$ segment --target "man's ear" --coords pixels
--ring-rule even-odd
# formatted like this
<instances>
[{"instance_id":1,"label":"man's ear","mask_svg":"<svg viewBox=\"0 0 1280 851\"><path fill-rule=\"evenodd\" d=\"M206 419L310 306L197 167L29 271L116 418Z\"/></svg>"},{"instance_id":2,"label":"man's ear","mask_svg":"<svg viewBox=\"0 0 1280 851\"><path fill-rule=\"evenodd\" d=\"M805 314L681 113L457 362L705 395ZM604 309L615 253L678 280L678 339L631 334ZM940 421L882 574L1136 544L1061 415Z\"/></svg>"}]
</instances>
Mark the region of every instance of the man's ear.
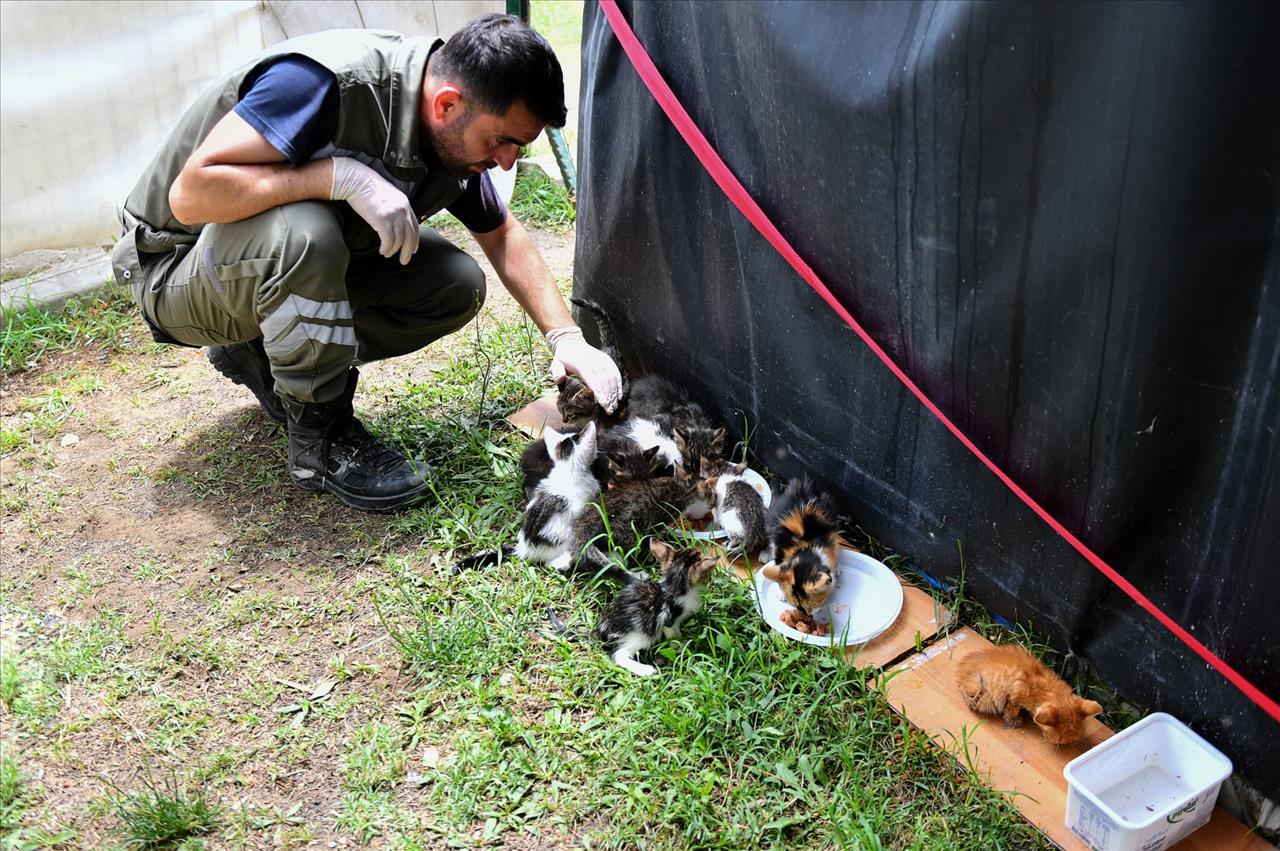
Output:
<instances>
[{"instance_id":1,"label":"man's ear","mask_svg":"<svg viewBox=\"0 0 1280 851\"><path fill-rule=\"evenodd\" d=\"M429 108L432 121L436 123L449 123L462 114L464 109L462 93L457 86L449 83L443 83L432 96Z\"/></svg>"}]
</instances>

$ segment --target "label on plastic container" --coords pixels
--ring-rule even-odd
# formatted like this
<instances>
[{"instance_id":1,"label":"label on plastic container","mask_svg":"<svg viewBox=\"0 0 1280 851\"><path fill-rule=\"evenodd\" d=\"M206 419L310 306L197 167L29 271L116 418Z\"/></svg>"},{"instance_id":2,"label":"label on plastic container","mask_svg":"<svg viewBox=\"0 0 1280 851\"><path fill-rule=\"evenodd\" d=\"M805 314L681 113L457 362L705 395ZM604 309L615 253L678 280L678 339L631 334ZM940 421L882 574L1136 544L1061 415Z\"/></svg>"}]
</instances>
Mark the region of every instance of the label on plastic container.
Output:
<instances>
[{"instance_id":1,"label":"label on plastic container","mask_svg":"<svg viewBox=\"0 0 1280 851\"><path fill-rule=\"evenodd\" d=\"M1082 795L1077 795L1078 811L1075 819L1069 828L1096 851L1106 851L1110 840L1112 825L1111 820L1094 804Z\"/></svg>"}]
</instances>

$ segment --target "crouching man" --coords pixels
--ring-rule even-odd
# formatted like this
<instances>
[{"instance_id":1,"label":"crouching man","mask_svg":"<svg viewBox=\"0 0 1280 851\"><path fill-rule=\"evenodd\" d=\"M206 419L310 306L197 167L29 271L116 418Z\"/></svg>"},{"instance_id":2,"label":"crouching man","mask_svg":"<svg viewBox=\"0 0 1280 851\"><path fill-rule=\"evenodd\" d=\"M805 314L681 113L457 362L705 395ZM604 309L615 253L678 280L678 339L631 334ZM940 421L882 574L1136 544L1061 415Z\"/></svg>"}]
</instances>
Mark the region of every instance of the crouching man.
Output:
<instances>
[{"instance_id":1,"label":"crouching man","mask_svg":"<svg viewBox=\"0 0 1280 851\"><path fill-rule=\"evenodd\" d=\"M620 378L612 360L585 342L527 231L504 208L485 171L496 164L508 168L546 126L562 127L566 116L561 68L547 41L514 17L491 15L475 20L443 43L363 30L323 32L286 41L217 82L188 109L126 200L122 213L124 234L111 255L117 280L129 287L157 341L207 347L208 360L221 374L252 391L269 417L288 425L288 474L302 488L329 492L348 505L367 510L389 510L415 502L427 493L426 466L396 453L370 435L352 413L358 364L411 353L464 326L484 303L486 281L476 261L420 222L446 208L471 230L503 283L545 335L554 355L553 373L576 372L609 407L616 403Z\"/></svg>"}]
</instances>

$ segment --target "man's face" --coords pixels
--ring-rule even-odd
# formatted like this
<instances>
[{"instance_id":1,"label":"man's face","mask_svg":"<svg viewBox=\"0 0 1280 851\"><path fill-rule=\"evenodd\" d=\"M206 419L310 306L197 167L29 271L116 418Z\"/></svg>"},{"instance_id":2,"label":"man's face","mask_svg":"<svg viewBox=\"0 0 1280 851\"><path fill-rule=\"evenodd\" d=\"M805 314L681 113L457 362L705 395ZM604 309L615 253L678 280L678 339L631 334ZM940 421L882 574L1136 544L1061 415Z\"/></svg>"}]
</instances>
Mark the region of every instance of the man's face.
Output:
<instances>
[{"instance_id":1,"label":"man's face","mask_svg":"<svg viewBox=\"0 0 1280 851\"><path fill-rule=\"evenodd\" d=\"M434 149L445 169L460 178L479 173L498 165L508 169L516 162L520 147L532 143L545 126L527 110L523 103L517 101L502 116L480 111L460 100L440 120L429 123Z\"/></svg>"}]
</instances>

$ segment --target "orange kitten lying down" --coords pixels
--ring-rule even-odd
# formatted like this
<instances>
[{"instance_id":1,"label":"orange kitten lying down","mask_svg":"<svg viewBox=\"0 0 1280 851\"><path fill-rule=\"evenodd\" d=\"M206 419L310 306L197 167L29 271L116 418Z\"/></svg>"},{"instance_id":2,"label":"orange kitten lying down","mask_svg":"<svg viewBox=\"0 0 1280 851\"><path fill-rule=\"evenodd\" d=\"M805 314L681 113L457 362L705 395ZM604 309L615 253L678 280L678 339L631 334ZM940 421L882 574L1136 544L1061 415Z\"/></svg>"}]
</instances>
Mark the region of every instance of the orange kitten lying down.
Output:
<instances>
[{"instance_id":1,"label":"orange kitten lying down","mask_svg":"<svg viewBox=\"0 0 1280 851\"><path fill-rule=\"evenodd\" d=\"M957 683L970 708L978 712L1002 716L1007 727L1015 727L1021 724L1021 710L1026 709L1051 744L1068 744L1082 738L1085 719L1100 713L1103 709L1097 702L1080 698L1073 693L1070 686L1019 645L1003 645L970 654L957 663Z\"/></svg>"}]
</instances>

